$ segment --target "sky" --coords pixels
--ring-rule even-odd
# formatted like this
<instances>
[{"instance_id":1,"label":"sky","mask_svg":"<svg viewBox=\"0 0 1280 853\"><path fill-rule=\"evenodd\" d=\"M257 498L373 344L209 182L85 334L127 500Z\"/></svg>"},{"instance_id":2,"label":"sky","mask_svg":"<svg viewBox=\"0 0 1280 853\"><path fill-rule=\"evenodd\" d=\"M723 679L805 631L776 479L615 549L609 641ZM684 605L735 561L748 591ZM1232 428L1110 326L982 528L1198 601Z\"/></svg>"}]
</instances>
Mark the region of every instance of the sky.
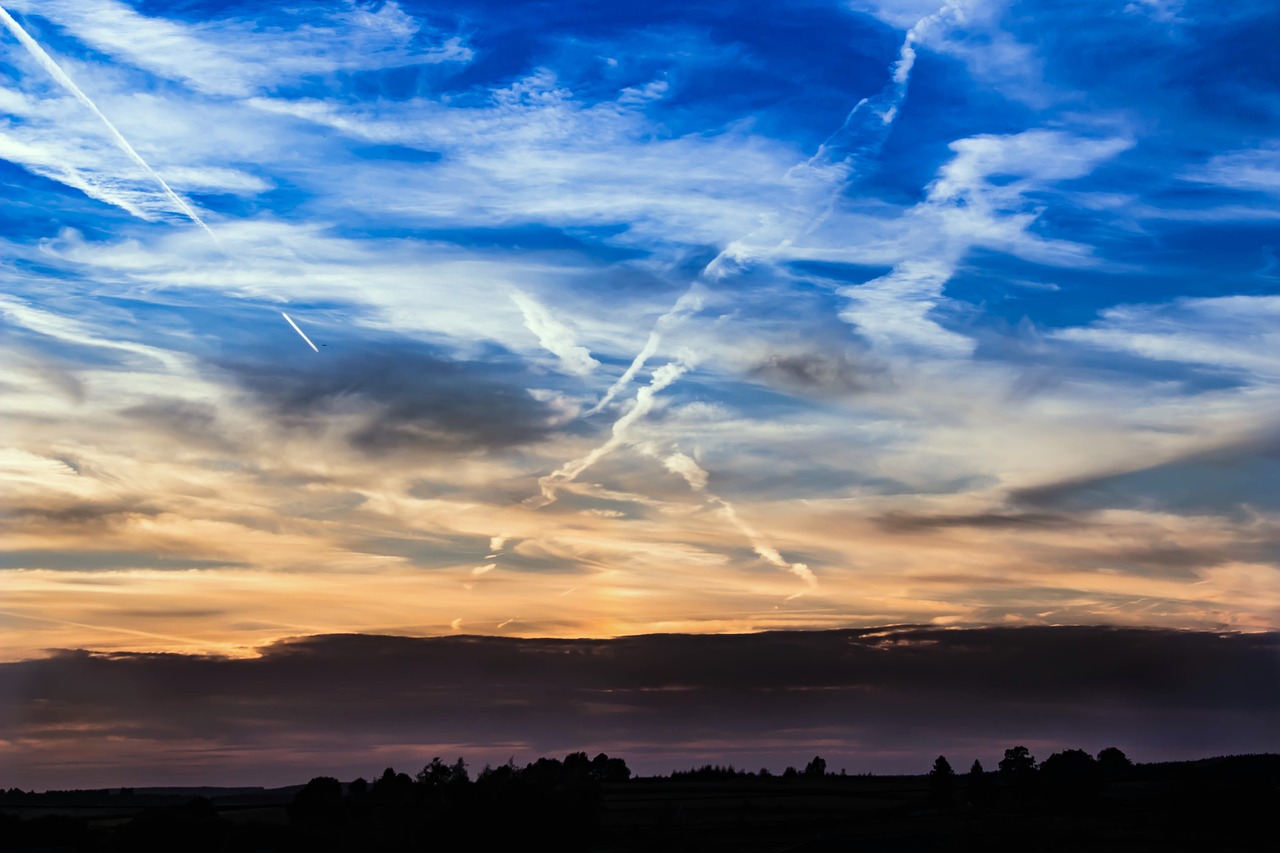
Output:
<instances>
[{"instance_id":1,"label":"sky","mask_svg":"<svg viewBox=\"0 0 1280 853\"><path fill-rule=\"evenodd\" d=\"M907 626L930 631L1133 629L1170 644L1240 635L1265 648L1280 627L1280 194L1280 12L1272 2L926 0L754 3L262 2L255 0L0 0L0 472L0 752L55 785L49 751L84 746L105 696L54 711L43 673L78 660L138 669L152 696L167 680L156 660L267 666L289 652L414 656L411 638L485 636L508 652L556 640L804 632ZM229 728L219 748L230 768L270 763Z\"/></svg>"}]
</instances>

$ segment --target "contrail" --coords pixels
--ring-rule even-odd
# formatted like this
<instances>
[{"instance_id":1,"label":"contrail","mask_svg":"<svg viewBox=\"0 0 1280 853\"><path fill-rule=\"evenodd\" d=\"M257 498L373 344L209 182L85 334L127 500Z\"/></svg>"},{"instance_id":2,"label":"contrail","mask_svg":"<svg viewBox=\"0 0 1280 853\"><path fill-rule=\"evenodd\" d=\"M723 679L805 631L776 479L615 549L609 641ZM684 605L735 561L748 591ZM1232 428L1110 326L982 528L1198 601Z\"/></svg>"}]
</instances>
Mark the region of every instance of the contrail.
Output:
<instances>
[{"instance_id":1,"label":"contrail","mask_svg":"<svg viewBox=\"0 0 1280 853\"><path fill-rule=\"evenodd\" d=\"M318 353L318 349L312 341L308 337L298 326L288 314L282 311L281 313L284 318L311 348Z\"/></svg>"},{"instance_id":2,"label":"contrail","mask_svg":"<svg viewBox=\"0 0 1280 853\"><path fill-rule=\"evenodd\" d=\"M4 8L0 6L0 20L47 72L101 121L118 147L153 179L172 203L183 213L206 232L221 251L221 245L216 235L187 202L179 196L139 154L108 118L51 57Z\"/></svg>"},{"instance_id":3,"label":"contrail","mask_svg":"<svg viewBox=\"0 0 1280 853\"><path fill-rule=\"evenodd\" d=\"M776 549L767 544L756 530L740 518L730 502L707 489L708 473L698 465L696 460L677 450L664 457L660 457L665 469L682 477L694 492L702 494L708 502L718 506L725 517L750 543L757 556L774 566L794 574L803 581L808 589L815 589L818 581L810 568L804 562L788 563ZM658 450L651 446L642 451L649 455L658 457ZM791 600L803 594L805 589L786 598Z\"/></svg>"},{"instance_id":4,"label":"contrail","mask_svg":"<svg viewBox=\"0 0 1280 853\"><path fill-rule=\"evenodd\" d=\"M961 0L948 0L934 13L920 19L908 30L892 69L890 80L880 92L873 96L863 98L850 110L840 128L823 141L812 156L788 169L786 177L824 165L838 171L831 196L821 212L780 242L779 247L790 245L796 238L809 233L829 218L837 202L840 190L854 170L853 162L875 156L884 145L891 126L905 98L916 57L915 47L925 30L950 14L962 19ZM666 328L702 306L692 286L655 325L644 346L627 369L609 388L599 402L583 414L589 416L598 413L624 389L657 351ZM741 250L742 241L733 241L704 267L698 278L724 277L721 266L726 258ZM867 109L879 120L874 124L859 120ZM850 152L838 160L833 157L844 150ZM856 137L862 137L866 140L855 146Z\"/></svg>"},{"instance_id":5,"label":"contrail","mask_svg":"<svg viewBox=\"0 0 1280 853\"><path fill-rule=\"evenodd\" d=\"M836 173L830 198L822 211L782 240L777 247L787 246L798 237L811 231L829 217L838 199L838 195L853 169L851 161L873 157L882 147L905 96L916 57L915 45L927 29L949 14L963 20L962 0L947 0L936 12L920 19L908 30L891 71L890 80L877 96L861 99L848 114L842 126L822 143L813 156L789 169L787 177L800 170L811 169L837 152L848 150L848 154L828 167ZM585 456L570 462L539 480L542 494L524 503L536 509L555 501L557 486L570 482L604 455L615 449L625 441L627 429L651 410L655 394L673 382L689 368L682 363L681 368L659 382L659 374L676 366L669 364L655 372L651 384L637 392L635 405L614 423L612 438ZM584 414L588 416L600 411L624 389L658 350L667 327L702 306L695 292L699 282L695 280L688 291L656 322L643 347L623 374L610 387L598 403ZM803 563L789 564L773 549L759 543L757 534L738 518L731 505L720 501L726 515L753 543L756 551L763 559L793 572L811 584L816 583L810 570ZM720 268L727 257L741 258L745 254L742 242L735 240L725 247L698 275L698 279L721 278L729 274ZM866 123L855 121L865 107L871 107L880 126L858 127ZM870 137L857 148L844 139L858 136Z\"/></svg>"},{"instance_id":6,"label":"contrail","mask_svg":"<svg viewBox=\"0 0 1280 853\"><path fill-rule=\"evenodd\" d=\"M630 427L645 416L654 407L656 394L674 382L692 366L686 360L676 363L669 363L655 370L649 384L636 392L635 405L613 424L611 438L585 455L562 465L559 469L539 479L539 484L542 494L524 501L526 505L534 509L539 509L556 501L558 488L571 482L606 455L626 443Z\"/></svg>"},{"instance_id":7,"label":"contrail","mask_svg":"<svg viewBox=\"0 0 1280 853\"><path fill-rule=\"evenodd\" d=\"M583 415L589 416L600 411L622 391L645 365L648 359L656 353L660 344L665 330L679 320L703 307L700 296L696 294L696 282L686 293L681 296L671 308L657 320L647 339L645 344L626 371L613 383L599 402Z\"/></svg>"},{"instance_id":8,"label":"contrail","mask_svg":"<svg viewBox=\"0 0 1280 853\"><path fill-rule=\"evenodd\" d=\"M137 636L181 642L196 646L203 646L214 645L231 649L235 648L233 644L225 642L211 642L187 637L183 637L114 626L102 625L36 616L8 610L0 610L1 615L48 623L108 632L114 632L125 633Z\"/></svg>"},{"instance_id":9,"label":"contrail","mask_svg":"<svg viewBox=\"0 0 1280 853\"><path fill-rule=\"evenodd\" d=\"M781 245L790 245L796 238L808 235L829 218L838 202L842 186L854 177L859 165L874 157L883 149L893 123L907 97L910 79L917 55L915 47L928 29L948 16L964 21L963 0L948 0L935 12L921 18L907 31L892 69L890 80L878 94L861 99L850 111L839 129L825 140L811 158L788 169L788 178L800 172L822 168L838 171L843 180L835 182L828 202L822 211L791 237L784 240Z\"/></svg>"},{"instance_id":10,"label":"contrail","mask_svg":"<svg viewBox=\"0 0 1280 853\"><path fill-rule=\"evenodd\" d=\"M221 253L230 257L215 233L209 226L183 198L177 194L134 148L102 111L27 31L12 16L7 10L0 6L0 21L25 48L49 75L96 116L106 128L116 145L138 166L153 179L173 205L206 233ZM288 316L282 312L283 316L314 351L318 353L318 349Z\"/></svg>"}]
</instances>

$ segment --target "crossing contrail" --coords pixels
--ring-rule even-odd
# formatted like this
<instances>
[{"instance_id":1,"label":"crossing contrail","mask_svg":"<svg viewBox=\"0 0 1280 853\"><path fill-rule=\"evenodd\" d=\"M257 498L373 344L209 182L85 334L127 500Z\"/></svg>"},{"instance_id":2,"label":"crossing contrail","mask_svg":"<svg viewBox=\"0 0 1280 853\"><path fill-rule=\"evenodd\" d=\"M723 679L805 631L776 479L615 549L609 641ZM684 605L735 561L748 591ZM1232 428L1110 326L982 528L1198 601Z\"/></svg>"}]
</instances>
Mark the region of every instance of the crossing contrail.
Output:
<instances>
[{"instance_id":1,"label":"crossing contrail","mask_svg":"<svg viewBox=\"0 0 1280 853\"><path fill-rule=\"evenodd\" d=\"M616 397L645 365L648 359L657 352L665 330L685 317L701 308L702 304L701 297L695 292L696 284L678 299L674 306L658 319L645 344L627 369L610 387L600 401L583 415L590 416L600 411Z\"/></svg>"},{"instance_id":2,"label":"crossing contrail","mask_svg":"<svg viewBox=\"0 0 1280 853\"><path fill-rule=\"evenodd\" d=\"M566 463L555 471L539 479L541 495L526 499L525 505L536 510L555 502L559 488L572 482L582 473L608 454L627 443L631 426L646 416L656 403L656 394L674 382L692 366L688 360L666 364L653 372L650 383L637 391L634 405L614 423L610 439L583 456Z\"/></svg>"},{"instance_id":3,"label":"crossing contrail","mask_svg":"<svg viewBox=\"0 0 1280 853\"><path fill-rule=\"evenodd\" d=\"M879 93L861 99L847 115L841 127L824 141L812 156L788 169L786 176L791 177L807 171L826 174L832 186L826 205L818 214L796 227L791 235L783 238L778 248L784 247L823 224L833 212L841 190L856 173L858 167L878 155L886 141L891 127L906 97L911 74L916 58L916 46L928 28L948 17L963 18L961 0L947 0L935 13L921 18L908 30L895 61L890 68L890 79ZM667 328L700 308L701 304L692 286L665 315L661 316L650 333L643 347L626 370L584 416L594 415L611 403L628 385L657 351ZM698 274L700 279L723 278L728 276L723 265L743 256L749 247L742 245L752 234L731 242Z\"/></svg>"},{"instance_id":4,"label":"crossing contrail","mask_svg":"<svg viewBox=\"0 0 1280 853\"><path fill-rule=\"evenodd\" d=\"M149 175L162 190L167 198L184 214L205 231L218 247L222 248L217 236L186 201L178 195L150 165L139 154L108 118L51 57L4 8L0 6L0 20L45 70L65 89L69 92L96 116L106 128L115 143L129 158Z\"/></svg>"}]
</instances>

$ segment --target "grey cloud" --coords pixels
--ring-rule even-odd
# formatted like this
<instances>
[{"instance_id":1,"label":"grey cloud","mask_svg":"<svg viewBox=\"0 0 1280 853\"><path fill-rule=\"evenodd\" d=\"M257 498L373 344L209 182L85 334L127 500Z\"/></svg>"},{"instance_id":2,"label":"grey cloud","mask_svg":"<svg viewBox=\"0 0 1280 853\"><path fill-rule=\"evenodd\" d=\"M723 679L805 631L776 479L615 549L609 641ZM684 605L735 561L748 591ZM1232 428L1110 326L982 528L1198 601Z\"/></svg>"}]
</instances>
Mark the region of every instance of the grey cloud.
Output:
<instances>
[{"instance_id":1,"label":"grey cloud","mask_svg":"<svg viewBox=\"0 0 1280 853\"><path fill-rule=\"evenodd\" d=\"M360 423L346 437L354 447L373 455L409 449L445 452L507 448L538 441L549 434L553 411L527 394L523 368L507 359L484 362L445 358L420 345L400 344L355 349L336 345L308 358L266 357L253 361L230 361L223 365L237 384L285 425L295 428L317 427L335 414L355 415Z\"/></svg>"},{"instance_id":2,"label":"grey cloud","mask_svg":"<svg viewBox=\"0 0 1280 853\"><path fill-rule=\"evenodd\" d=\"M773 354L750 370L750 375L768 383L804 393L817 394L848 394L869 390L884 384L886 377L881 369L840 351L810 351Z\"/></svg>"},{"instance_id":3,"label":"grey cloud","mask_svg":"<svg viewBox=\"0 0 1280 853\"><path fill-rule=\"evenodd\" d=\"M419 568L438 568L449 567L477 560L478 556L484 554L488 544L483 537L444 537L423 535L411 538L391 536L375 537L346 543L347 550L379 555L403 557Z\"/></svg>"},{"instance_id":4,"label":"grey cloud","mask_svg":"<svg viewBox=\"0 0 1280 853\"><path fill-rule=\"evenodd\" d=\"M1260 437L1148 467L1050 483L1014 491L1009 496L1014 503L1038 509L1088 510L1112 507L1156 506L1176 511L1226 515L1239 514L1244 506L1280 510L1280 491L1274 485L1280 481L1280 435Z\"/></svg>"},{"instance_id":5,"label":"grey cloud","mask_svg":"<svg viewBox=\"0 0 1280 853\"><path fill-rule=\"evenodd\" d=\"M218 449L229 449L231 445L224 431L219 428L216 411L211 405L176 399L157 399L121 410L120 414L156 427L166 434L177 436L187 443L196 442Z\"/></svg>"},{"instance_id":6,"label":"grey cloud","mask_svg":"<svg viewBox=\"0 0 1280 853\"><path fill-rule=\"evenodd\" d=\"M243 566L247 564L223 560L194 559L142 551L86 550L56 550L27 549L23 550L0 551L0 569L37 569L75 571L138 569L176 570Z\"/></svg>"},{"instance_id":7,"label":"grey cloud","mask_svg":"<svg viewBox=\"0 0 1280 853\"><path fill-rule=\"evenodd\" d=\"M905 532L964 527L995 529L1052 529L1082 524L1081 520L1065 514L1026 512L989 512L966 514L949 514L927 515L891 511L874 519L875 523L883 529L894 532Z\"/></svg>"},{"instance_id":8,"label":"grey cloud","mask_svg":"<svg viewBox=\"0 0 1280 853\"><path fill-rule=\"evenodd\" d=\"M982 749L984 762L1013 742L1037 741L1095 749L1114 743L1141 760L1280 749L1280 635L1095 627L947 629L901 626L896 628L738 635L653 635L603 640L520 639L466 636L421 639L358 635L321 636L278 642L249 661L163 654L93 654L75 651L0 666L0 690L11 710L0 734L12 743L44 743L43 752L17 753L12 778L50 777L36 762L124 733L113 762L152 762L154 778L174 778L173 761L188 740L222 749L205 768L206 778L263 778L287 759L298 776L318 767L384 765L390 748L408 749L403 761L414 761L439 744L468 745L471 759L505 761L511 741L548 754L581 747L619 753L644 768L646 752L684 763L697 754L753 766L787 753L795 761L816 751L858 770L915 770L948 748ZM77 770L104 780L119 767ZM283 732L302 755L280 749Z\"/></svg>"},{"instance_id":9,"label":"grey cloud","mask_svg":"<svg viewBox=\"0 0 1280 853\"><path fill-rule=\"evenodd\" d=\"M166 609L152 609L134 609L114 611L113 618L136 619L157 619L167 621L175 619L198 619L228 615L228 611L224 609L202 608Z\"/></svg>"},{"instance_id":10,"label":"grey cloud","mask_svg":"<svg viewBox=\"0 0 1280 853\"><path fill-rule=\"evenodd\" d=\"M163 511L136 499L123 499L114 501L89 501L73 500L62 503L52 502L9 507L5 514L29 533L33 528L55 527L65 533L71 528L100 528L107 527L139 517L156 517ZM72 462L60 460L77 471Z\"/></svg>"}]
</instances>

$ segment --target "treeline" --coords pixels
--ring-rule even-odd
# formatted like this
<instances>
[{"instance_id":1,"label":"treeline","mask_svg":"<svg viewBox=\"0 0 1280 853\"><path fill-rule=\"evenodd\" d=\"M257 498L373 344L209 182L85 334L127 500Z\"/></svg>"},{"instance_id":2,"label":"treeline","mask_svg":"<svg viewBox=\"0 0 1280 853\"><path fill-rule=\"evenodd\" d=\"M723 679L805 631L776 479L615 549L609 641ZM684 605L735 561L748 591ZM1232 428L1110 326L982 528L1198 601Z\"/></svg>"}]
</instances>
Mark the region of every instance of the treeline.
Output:
<instances>
[{"instance_id":1,"label":"treeline","mask_svg":"<svg viewBox=\"0 0 1280 853\"><path fill-rule=\"evenodd\" d=\"M676 780L721 781L738 778L753 778L768 779L777 777L765 766L757 772L735 769L732 764L726 766L707 764L701 767L673 771L670 778ZM811 779L827 777L827 763L821 756L815 756L805 767L803 771L799 771L793 766L788 766L782 774L780 778L791 779L802 777ZM840 775L844 775L843 770Z\"/></svg>"},{"instance_id":2,"label":"treeline","mask_svg":"<svg viewBox=\"0 0 1280 853\"><path fill-rule=\"evenodd\" d=\"M987 772L979 760L973 762L962 784L946 757L938 756L929 773L930 796L936 806L949 806L956 802L962 788L964 801L973 806L990 806L1001 788L1023 801L1037 795L1068 802L1082 802L1096 796L1105 783L1115 783L1130 778L1134 766L1130 759L1117 747L1104 748L1096 757L1081 749L1069 749L1051 755L1040 763L1024 745L1006 749L995 774Z\"/></svg>"},{"instance_id":3,"label":"treeline","mask_svg":"<svg viewBox=\"0 0 1280 853\"><path fill-rule=\"evenodd\" d=\"M1146 841L1130 850L1163 849L1177 833L1192 832L1211 839L1225 832L1244 838L1261 829L1270 804L1280 790L1280 755L1233 756L1190 762L1136 765L1116 747L1093 755L1078 749L1063 750L1039 762L1025 746L1008 748L993 771L975 760L966 773L957 773L946 756L938 756L926 774L878 777L829 772L822 756L778 774L711 764L637 781L623 759L577 751L561 759L541 758L520 767L512 761L471 774L462 758L450 763L437 757L412 775L389 767L371 780L316 776L294 793L241 789L210 798L116 791L0 792L0 806L28 815L0 814L0 851L66 850L216 853L246 850L274 853L302 851L427 851L447 845L494 849L517 845L570 851L595 849L603 843L617 849L655 849L678 841L701 849L715 839L749 841L768 831L785 840L845 831L900 833L925 818L937 840L987 838L1005 841L1058 824L1068 812ZM91 815L109 805L121 809L106 817ZM841 804L844 795L863 805L851 810Z\"/></svg>"},{"instance_id":4,"label":"treeline","mask_svg":"<svg viewBox=\"0 0 1280 853\"><path fill-rule=\"evenodd\" d=\"M345 785L331 777L314 777L295 797L289 813L296 837L304 849L319 849L325 845L368 850L424 850L444 842L468 843L486 850L528 841L533 838L554 838L563 849L589 849L597 829L603 783L627 781L632 775L624 760L601 753L590 759L584 751L567 755L564 760L543 757L520 768L512 762L482 769L473 781L462 758L448 765L438 757L413 776L388 768L371 783L360 777Z\"/></svg>"},{"instance_id":5,"label":"treeline","mask_svg":"<svg viewBox=\"0 0 1280 853\"><path fill-rule=\"evenodd\" d=\"M132 819L111 829L89 826L89 820L62 815L23 820L11 815L0 816L0 851L57 848L72 850L212 853L216 851L425 851L449 844L491 849L550 840L561 850L589 850L597 833L603 783L627 781L632 774L624 761L601 753L592 758L580 751L561 759L541 758L520 768L512 762L495 767L486 766L473 780L463 759L448 764L437 757L412 776L389 767L371 782L361 777L345 784L330 776L314 777L285 806L287 821L232 820L235 811L200 796L178 804L144 808ZM23 806L50 798L50 794L34 794L12 789L0 795L0 804ZM66 791L51 798L66 802Z\"/></svg>"}]
</instances>

